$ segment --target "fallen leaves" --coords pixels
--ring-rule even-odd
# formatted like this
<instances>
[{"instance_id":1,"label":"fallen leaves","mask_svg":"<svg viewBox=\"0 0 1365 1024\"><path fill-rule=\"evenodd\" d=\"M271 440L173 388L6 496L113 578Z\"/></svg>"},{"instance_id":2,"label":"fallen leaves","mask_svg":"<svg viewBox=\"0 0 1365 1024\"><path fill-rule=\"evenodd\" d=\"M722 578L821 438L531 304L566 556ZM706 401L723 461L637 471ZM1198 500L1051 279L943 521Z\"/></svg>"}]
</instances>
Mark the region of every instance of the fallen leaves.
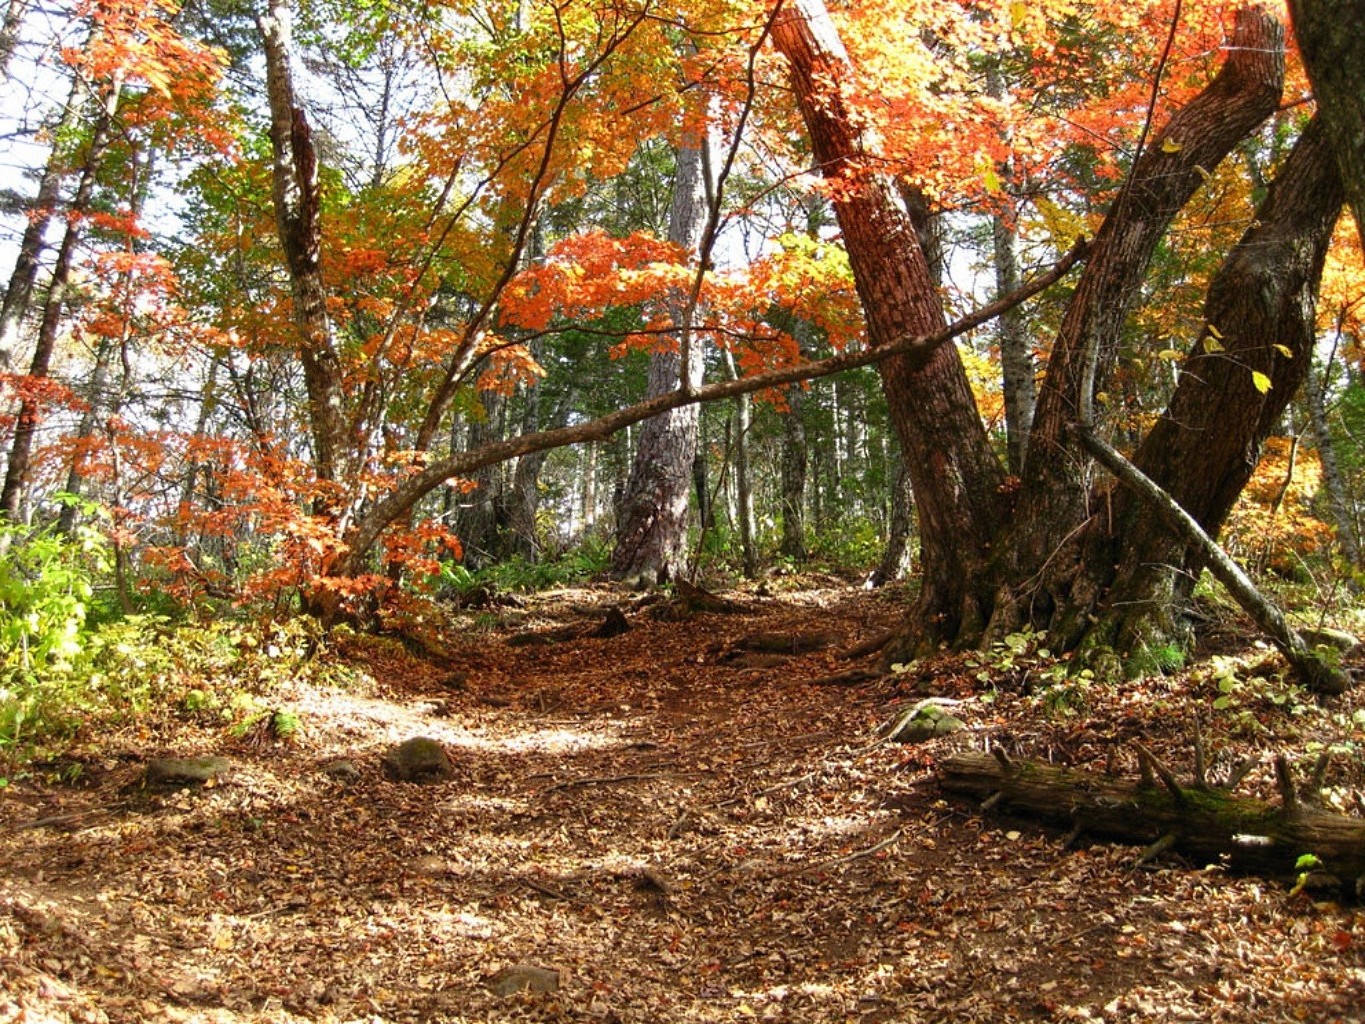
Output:
<instances>
[{"instance_id":1,"label":"fallen leaves","mask_svg":"<svg viewBox=\"0 0 1365 1024\"><path fill-rule=\"evenodd\" d=\"M373 690L293 692L307 732L297 743L234 753L234 770L220 788L156 795L134 812L114 796L135 762L79 796L82 812L106 800L110 814L73 813L61 791L24 781L0 810L0 1021L390 1022L405 1021L931 1021L1263 1019L1348 1020L1365 996L1365 917L1357 909L1314 903L1263 883L1177 863L1134 872L1135 851L1114 845L1063 849L1061 836L1022 822L999 823L941 797L932 781L933 760L958 745L1004 744L1024 755L1101 765L1113 738L1137 732L1164 757L1185 741L1180 709L1201 700L1197 683L1152 680L1074 714L1051 714L1041 699L990 688L948 658L928 670L846 687L807 685L831 672L828 650L792 654L777 668L740 671L700 649L734 650L747 635L842 632L841 648L884 633L900 614L896 597L828 592L753 607L752 614L656 623L639 613L626 634L527 648L483 640L461 690L442 685L450 673L388 647L351 652L368 660ZM875 740L899 687L910 701L951 696L967 729L907 751ZM386 780L380 757L394 742L430 735L450 751L455 779L423 788ZM488 980L515 966L560 973L558 991L491 991ZM222 738L167 722L185 754L202 753ZM1205 740L1228 761L1235 741L1206 721ZM525 616L540 629L560 611L534 601ZM344 758L356 771L339 780L322 769Z\"/></svg>"}]
</instances>

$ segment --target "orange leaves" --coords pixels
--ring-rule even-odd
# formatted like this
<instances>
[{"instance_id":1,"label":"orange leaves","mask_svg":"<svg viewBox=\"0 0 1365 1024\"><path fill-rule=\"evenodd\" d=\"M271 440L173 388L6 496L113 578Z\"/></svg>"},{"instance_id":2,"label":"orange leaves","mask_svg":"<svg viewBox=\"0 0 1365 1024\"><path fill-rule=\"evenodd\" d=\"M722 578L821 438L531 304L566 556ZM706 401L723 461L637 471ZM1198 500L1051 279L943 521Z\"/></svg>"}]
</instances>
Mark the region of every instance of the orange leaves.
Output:
<instances>
[{"instance_id":1,"label":"orange leaves","mask_svg":"<svg viewBox=\"0 0 1365 1024\"><path fill-rule=\"evenodd\" d=\"M140 85L173 102L203 102L215 85L223 64L222 54L186 40L170 24L178 12L173 4L162 0L84 0L78 11L90 20L93 30L86 46L64 48L63 59L91 80L111 90L114 86Z\"/></svg>"},{"instance_id":2,"label":"orange leaves","mask_svg":"<svg viewBox=\"0 0 1365 1024\"><path fill-rule=\"evenodd\" d=\"M686 255L680 247L637 232L625 238L614 238L601 231L592 231L569 238L556 245L544 262L535 265L517 276L504 293L501 314L503 324L533 331L545 331L555 317L590 319L609 308L636 305L654 307L672 290L689 287L692 272L687 266Z\"/></svg>"}]
</instances>

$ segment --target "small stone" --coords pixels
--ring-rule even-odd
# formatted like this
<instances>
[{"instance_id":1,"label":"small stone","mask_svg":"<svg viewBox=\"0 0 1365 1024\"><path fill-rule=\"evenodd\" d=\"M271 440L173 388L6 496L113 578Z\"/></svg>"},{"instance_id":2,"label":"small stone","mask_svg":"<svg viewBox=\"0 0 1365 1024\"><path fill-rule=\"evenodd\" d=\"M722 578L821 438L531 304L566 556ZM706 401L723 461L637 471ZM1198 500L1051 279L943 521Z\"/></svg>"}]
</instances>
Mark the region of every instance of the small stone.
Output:
<instances>
[{"instance_id":1,"label":"small stone","mask_svg":"<svg viewBox=\"0 0 1365 1024\"><path fill-rule=\"evenodd\" d=\"M321 773L329 777L340 781L351 782L360 778L360 770L354 762L348 759L339 759L326 764L320 769Z\"/></svg>"},{"instance_id":2,"label":"small stone","mask_svg":"<svg viewBox=\"0 0 1365 1024\"><path fill-rule=\"evenodd\" d=\"M430 877L438 877L450 873L450 865L445 859L432 855L424 855L415 859L412 865L414 873Z\"/></svg>"},{"instance_id":3,"label":"small stone","mask_svg":"<svg viewBox=\"0 0 1365 1024\"><path fill-rule=\"evenodd\" d=\"M560 974L558 970L544 968L523 964L516 964L501 969L488 979L488 987L497 995L506 997L521 991L538 992L556 992L560 986Z\"/></svg>"},{"instance_id":4,"label":"small stone","mask_svg":"<svg viewBox=\"0 0 1365 1024\"><path fill-rule=\"evenodd\" d=\"M227 758L214 756L187 758L155 758L148 761L144 775L144 785L169 787L207 784L215 780L230 769L231 763Z\"/></svg>"},{"instance_id":5,"label":"small stone","mask_svg":"<svg viewBox=\"0 0 1365 1024\"><path fill-rule=\"evenodd\" d=\"M389 777L397 781L419 784L429 784L447 781L454 777L455 770L443 745L434 739L423 737L414 737L391 749L383 758L385 770Z\"/></svg>"},{"instance_id":6,"label":"small stone","mask_svg":"<svg viewBox=\"0 0 1365 1024\"><path fill-rule=\"evenodd\" d=\"M909 744L922 742L958 731L965 727L965 723L935 703L925 701L909 709L894 720L888 731L889 738L894 742Z\"/></svg>"}]
</instances>

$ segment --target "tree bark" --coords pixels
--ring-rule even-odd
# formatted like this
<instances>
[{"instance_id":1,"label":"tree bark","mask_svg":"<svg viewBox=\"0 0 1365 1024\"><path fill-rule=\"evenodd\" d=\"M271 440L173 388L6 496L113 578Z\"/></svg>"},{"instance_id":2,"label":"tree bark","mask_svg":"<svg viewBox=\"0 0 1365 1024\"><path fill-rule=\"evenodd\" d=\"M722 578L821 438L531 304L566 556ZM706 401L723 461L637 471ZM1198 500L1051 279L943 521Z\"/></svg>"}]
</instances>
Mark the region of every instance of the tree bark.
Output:
<instances>
[{"instance_id":1,"label":"tree bark","mask_svg":"<svg viewBox=\"0 0 1365 1024\"><path fill-rule=\"evenodd\" d=\"M276 225L291 284L294 324L298 334L298 351L304 374L316 475L320 481L336 481L348 446L341 364L336 352L320 261L321 237L317 156L306 114L295 102L291 64L292 57L291 12L285 0L272 0L268 13L256 19L264 46L273 158L272 181ZM330 497L321 504L331 506Z\"/></svg>"},{"instance_id":2,"label":"tree bark","mask_svg":"<svg viewBox=\"0 0 1365 1024\"><path fill-rule=\"evenodd\" d=\"M891 485L891 508L888 526L887 542L878 566L868 581L874 586L880 586L903 577L910 569L910 539L913 523L913 492L908 471L903 458L897 450L893 459L893 469Z\"/></svg>"},{"instance_id":3,"label":"tree bark","mask_svg":"<svg viewBox=\"0 0 1365 1024\"><path fill-rule=\"evenodd\" d=\"M1120 335L1156 248L1174 218L1227 153L1276 108L1283 84L1283 28L1264 8L1250 7L1240 10L1228 58L1213 81L1154 135L1104 220L1055 340L1038 400L1014 534L1001 548L1008 562L991 635L1010 632L1026 617L1036 626L1050 627L1056 610L1065 621L1058 643L1067 648L1077 642L1089 608L1099 597L1078 572L1085 525L1091 516L1089 458L1070 432L1080 406L1082 385L1102 390L1118 355ZM1088 380L1084 371L1085 353L1095 352L1094 373Z\"/></svg>"},{"instance_id":4,"label":"tree bark","mask_svg":"<svg viewBox=\"0 0 1365 1024\"><path fill-rule=\"evenodd\" d=\"M878 365L919 507L923 565L922 587L910 617L915 630L904 646L916 648L945 639L963 644L977 641L989 615L992 593L984 578L1002 512L1003 469L990 446L955 345L922 347ZM773 26L773 44L787 60L792 83L822 175L838 184L833 201L865 313L871 346L878 348L908 335L932 335L945 322L942 306L913 222L890 180L874 170L877 142L863 133L845 103L840 88L851 88L857 77L821 0L796 0L786 5Z\"/></svg>"},{"instance_id":5,"label":"tree bark","mask_svg":"<svg viewBox=\"0 0 1365 1024\"><path fill-rule=\"evenodd\" d=\"M1365 34L1362 30L1363 13L1359 0L1290 0L1289 6L1303 61L1313 87L1321 116L1324 120L1349 203L1354 213L1358 230L1365 245L1365 93L1360 86L1365 77Z\"/></svg>"},{"instance_id":6,"label":"tree bark","mask_svg":"<svg viewBox=\"0 0 1365 1024\"><path fill-rule=\"evenodd\" d=\"M1312 854L1322 871L1330 874L1356 898L1365 890L1365 822L1306 806L1296 792L1283 759L1276 765L1282 788L1280 805L1239 797L1201 782L1181 783L1148 754L1142 754L1149 780L1130 782L1094 773L1034 762L1018 762L984 753L964 752L947 757L939 766L939 784L947 791L983 799L992 797L1004 809L1071 826L1101 836L1136 843L1165 845L1198 858L1200 865L1227 856L1238 869L1289 877L1300 874L1299 858Z\"/></svg>"},{"instance_id":7,"label":"tree bark","mask_svg":"<svg viewBox=\"0 0 1365 1024\"><path fill-rule=\"evenodd\" d=\"M787 409L782 415L783 433L780 471L781 475L781 531L780 554L799 563L807 558L805 530L805 500L807 465L806 435L802 416L806 397L804 387L797 385L786 389Z\"/></svg>"},{"instance_id":8,"label":"tree bark","mask_svg":"<svg viewBox=\"0 0 1365 1024\"><path fill-rule=\"evenodd\" d=\"M1306 129L1271 187L1254 223L1228 257L1211 284L1204 311L1206 327L1185 360L1170 404L1134 455L1135 465L1215 538L1254 470L1264 443L1309 372L1316 333L1316 297L1324 259L1343 200L1341 185L1321 121L1315 119ZM1088 570L1094 573L1118 566L1108 590L1107 611L1096 624L1087 624L1087 643L1111 644L1125 656L1181 637L1173 619L1205 564L1205 555L1147 512L1141 500L1123 492L1113 495L1111 541L1090 555ZM1264 391L1257 384L1257 372L1270 384Z\"/></svg>"},{"instance_id":9,"label":"tree bark","mask_svg":"<svg viewBox=\"0 0 1365 1024\"><path fill-rule=\"evenodd\" d=\"M36 195L28 211L28 217L15 260L15 264L0 307L0 373L8 370L19 342L22 324L30 309L46 235L59 202L60 192L69 155L61 145L73 129L80 113L90 98L89 84L77 74L72 81L70 92L57 123L52 129L54 144L40 178ZM10 11L16 9L12 1Z\"/></svg>"},{"instance_id":10,"label":"tree bark","mask_svg":"<svg viewBox=\"0 0 1365 1024\"><path fill-rule=\"evenodd\" d=\"M684 567L688 520L688 500L698 440L698 408L691 406L675 409L643 423L630 477L625 491L612 560L612 573L616 578L641 580L650 585L675 579ZM669 221L669 240L696 254L705 228L706 191L704 169L707 140L704 131L700 136L687 132L677 149L675 182ZM704 367L701 340L692 335L681 296L675 296L677 348L657 351L651 356L647 396L654 397L681 389L692 392L701 384Z\"/></svg>"},{"instance_id":11,"label":"tree bark","mask_svg":"<svg viewBox=\"0 0 1365 1024\"><path fill-rule=\"evenodd\" d=\"M113 109L118 97L114 93L94 127L76 191L69 208L70 216L57 251L28 375L33 381L48 377L62 320L76 247L82 234L82 216L88 211L101 165L110 141ZM21 400L4 481L0 489L0 516L17 522L22 497L30 472L33 446L40 410L38 400L26 394Z\"/></svg>"},{"instance_id":12,"label":"tree bark","mask_svg":"<svg viewBox=\"0 0 1365 1024\"><path fill-rule=\"evenodd\" d=\"M1330 511L1337 530L1337 541L1342 553L1354 568L1361 568L1360 546L1336 450L1336 442L1328 424L1325 393L1331 364L1330 359L1320 372L1311 365L1304 381L1306 403L1308 407L1310 426L1322 469L1323 483L1327 492Z\"/></svg>"}]
</instances>

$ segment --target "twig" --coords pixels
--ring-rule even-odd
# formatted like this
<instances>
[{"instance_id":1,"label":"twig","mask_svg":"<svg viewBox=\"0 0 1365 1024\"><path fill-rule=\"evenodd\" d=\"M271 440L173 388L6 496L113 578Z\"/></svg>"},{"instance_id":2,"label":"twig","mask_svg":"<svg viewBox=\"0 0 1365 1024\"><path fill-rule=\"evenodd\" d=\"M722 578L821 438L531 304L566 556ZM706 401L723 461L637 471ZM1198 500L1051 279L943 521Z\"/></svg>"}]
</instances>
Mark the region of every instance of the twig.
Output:
<instances>
[{"instance_id":1,"label":"twig","mask_svg":"<svg viewBox=\"0 0 1365 1024\"><path fill-rule=\"evenodd\" d=\"M1151 751L1138 741L1133 741L1133 745L1143 762L1151 768L1179 804L1184 805L1188 802L1185 793L1174 775Z\"/></svg>"},{"instance_id":2,"label":"twig","mask_svg":"<svg viewBox=\"0 0 1365 1024\"><path fill-rule=\"evenodd\" d=\"M1277 784L1285 811L1291 815L1296 813L1300 810L1298 795L1292 777L1288 761L1284 754L1277 754L1274 764Z\"/></svg>"},{"instance_id":3,"label":"twig","mask_svg":"<svg viewBox=\"0 0 1365 1024\"><path fill-rule=\"evenodd\" d=\"M1143 865L1165 852L1175 845L1178 837L1173 833L1167 833L1143 850L1135 862L1134 867L1138 867Z\"/></svg>"},{"instance_id":4,"label":"twig","mask_svg":"<svg viewBox=\"0 0 1365 1024\"><path fill-rule=\"evenodd\" d=\"M0 835L9 835L29 830L42 828L99 814L111 814L116 810L127 806L122 804L111 807L90 808L83 810L45 817L13 826L3 831Z\"/></svg>"},{"instance_id":5,"label":"twig","mask_svg":"<svg viewBox=\"0 0 1365 1024\"><path fill-rule=\"evenodd\" d=\"M630 781L649 780L667 778L674 778L682 775L697 774L692 772L674 773L656 772L658 773L642 773L605 777L587 777L568 780L550 785L541 790L542 795L553 791L594 785L607 785Z\"/></svg>"},{"instance_id":6,"label":"twig","mask_svg":"<svg viewBox=\"0 0 1365 1024\"><path fill-rule=\"evenodd\" d=\"M784 878L839 866L872 856L888 848L900 839L903 833L903 829L899 828L885 839L867 848L842 857L821 861L779 873L773 877Z\"/></svg>"}]
</instances>

